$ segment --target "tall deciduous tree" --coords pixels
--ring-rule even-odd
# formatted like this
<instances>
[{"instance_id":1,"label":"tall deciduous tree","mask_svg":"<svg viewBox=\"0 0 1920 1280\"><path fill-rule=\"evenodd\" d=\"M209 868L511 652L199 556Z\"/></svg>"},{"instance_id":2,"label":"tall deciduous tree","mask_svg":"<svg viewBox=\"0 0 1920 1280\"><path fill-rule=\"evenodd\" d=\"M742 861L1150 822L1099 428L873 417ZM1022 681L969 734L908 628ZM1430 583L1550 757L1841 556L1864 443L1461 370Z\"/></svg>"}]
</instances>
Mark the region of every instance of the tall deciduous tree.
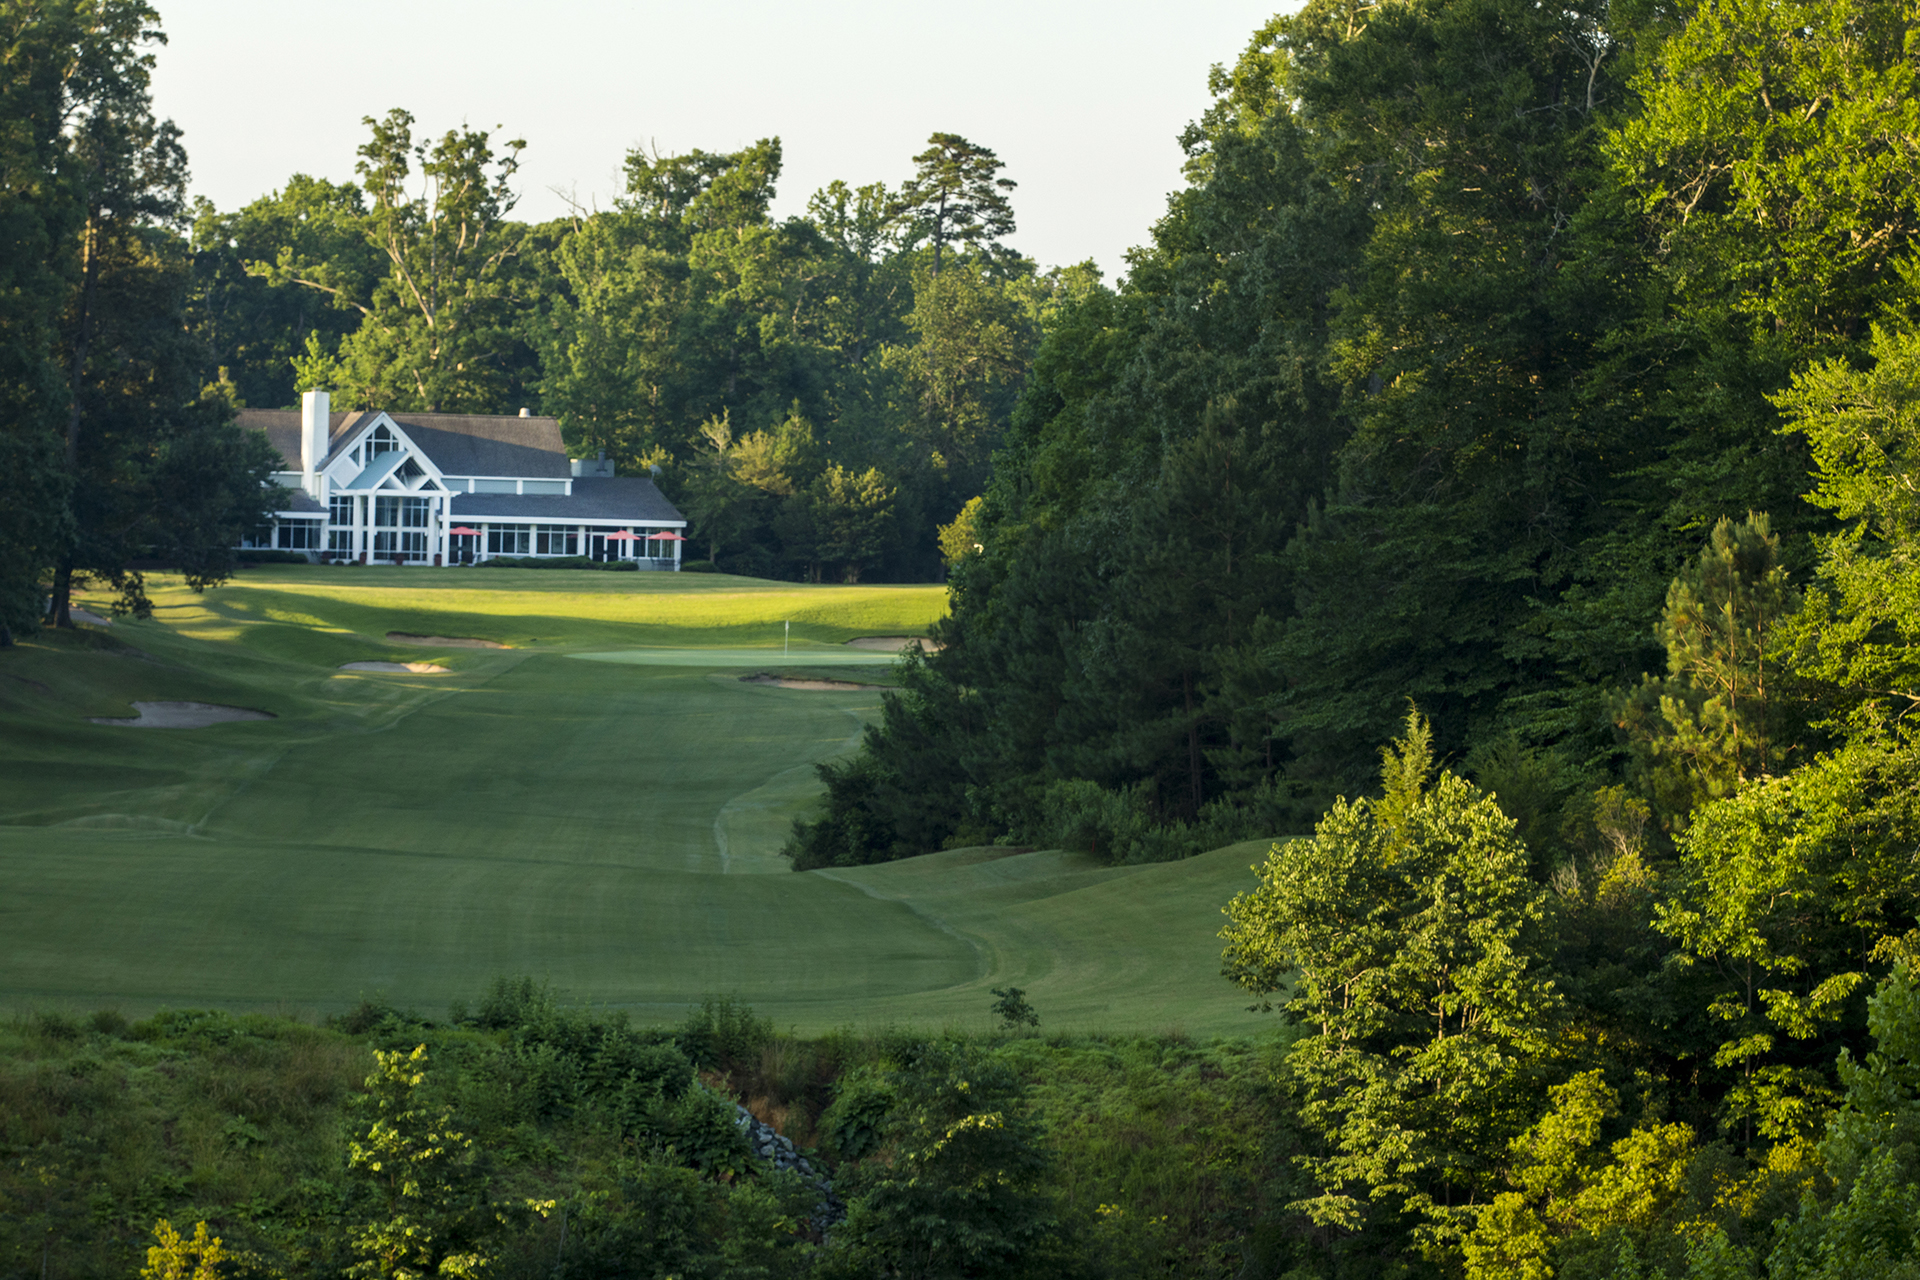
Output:
<instances>
[{"instance_id":1,"label":"tall deciduous tree","mask_svg":"<svg viewBox=\"0 0 1920 1280\"><path fill-rule=\"evenodd\" d=\"M225 372L239 404L251 407L291 407L299 398L295 361L306 356L310 341L316 352L331 356L363 318L354 302L368 298L386 269L386 257L365 235L365 201L356 185L295 174L278 190L229 215L200 200L193 214L194 280L188 308L190 325L208 347L211 367ZM285 281L296 264L305 264L304 285Z\"/></svg>"},{"instance_id":2,"label":"tall deciduous tree","mask_svg":"<svg viewBox=\"0 0 1920 1280\"><path fill-rule=\"evenodd\" d=\"M72 589L93 576L119 587L125 606L144 611L143 579L127 565L135 557L159 554L181 567L197 589L232 571L232 548L270 505L273 453L264 440L237 432L219 395L202 393L203 350L186 330L184 308L191 264L182 229L187 163L176 128L151 113L149 46L162 41L153 9L131 0L60 0L7 5L9 99L8 159L13 165L5 203L10 233L39 243L49 267L32 269L27 291L9 299L23 380L7 388L23 413L9 425L22 474L9 480L44 516L22 550L28 563L52 551L52 622L69 627ZM44 427L58 421L58 480L48 474ZM57 493L65 500L67 521L42 506ZM12 582L15 611L30 568Z\"/></svg>"},{"instance_id":3,"label":"tall deciduous tree","mask_svg":"<svg viewBox=\"0 0 1920 1280\"><path fill-rule=\"evenodd\" d=\"M251 268L273 282L297 284L326 293L363 316L330 365L308 368L307 378L325 377L348 404L438 411L495 410L506 381L504 364L518 339L510 306L506 264L518 248L522 228L506 220L518 198L510 186L525 141L507 141L497 155L491 132L462 127L431 141L414 141L414 116L397 107L382 118L365 117L371 137L360 149L357 167L368 210L361 222L362 233L385 261L385 271L370 280L331 255L308 257L295 245L283 245L273 261L258 260ZM421 188L411 189L417 166Z\"/></svg>"},{"instance_id":4,"label":"tall deciduous tree","mask_svg":"<svg viewBox=\"0 0 1920 1280\"><path fill-rule=\"evenodd\" d=\"M1531 1061L1551 1041L1562 1005L1545 967L1546 894L1527 878L1527 853L1494 799L1448 771L1433 777L1430 729L1414 712L1402 738L1383 753L1383 797L1337 802L1309 838L1274 846L1255 890L1237 896L1227 909L1225 973L1264 1001L1285 990L1282 1013L1304 1033L1288 1057L1288 1072L1300 1094L1302 1119L1324 1138L1323 1150L1305 1159L1320 1192L1295 1206L1323 1225L1357 1228L1377 1209L1415 1214L1433 1239L1452 1239L1472 1225L1472 1206L1496 1188L1509 1143L1530 1124L1544 1086Z\"/></svg>"},{"instance_id":5,"label":"tall deciduous tree","mask_svg":"<svg viewBox=\"0 0 1920 1280\"><path fill-rule=\"evenodd\" d=\"M365 1081L367 1126L348 1143L348 1165L371 1191L372 1213L352 1231L350 1242L356 1261L347 1272L358 1280L406 1280L429 1277L470 1280L486 1270L485 1236L494 1223L473 1139L455 1129L451 1111L433 1108L421 1094L429 1062L424 1044L409 1053L376 1051L376 1069Z\"/></svg>"}]
</instances>

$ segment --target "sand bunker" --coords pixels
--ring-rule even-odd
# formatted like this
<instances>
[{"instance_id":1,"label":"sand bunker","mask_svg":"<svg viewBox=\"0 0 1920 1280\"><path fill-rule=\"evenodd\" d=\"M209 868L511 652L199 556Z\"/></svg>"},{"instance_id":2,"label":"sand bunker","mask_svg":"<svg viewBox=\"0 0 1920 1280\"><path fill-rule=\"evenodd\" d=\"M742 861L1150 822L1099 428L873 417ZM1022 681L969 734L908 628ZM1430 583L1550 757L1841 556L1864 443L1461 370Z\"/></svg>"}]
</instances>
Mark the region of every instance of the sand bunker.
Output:
<instances>
[{"instance_id":1,"label":"sand bunker","mask_svg":"<svg viewBox=\"0 0 1920 1280\"><path fill-rule=\"evenodd\" d=\"M395 632L388 632L387 637L389 642L431 646L497 649L505 649L510 647L501 643L482 639L418 635Z\"/></svg>"},{"instance_id":2,"label":"sand bunker","mask_svg":"<svg viewBox=\"0 0 1920 1280\"><path fill-rule=\"evenodd\" d=\"M446 673L449 669L435 664L422 662L401 663L382 661L359 661L342 664L339 670L350 671L406 672L418 674L433 674Z\"/></svg>"},{"instance_id":3,"label":"sand bunker","mask_svg":"<svg viewBox=\"0 0 1920 1280\"><path fill-rule=\"evenodd\" d=\"M869 692L884 689L886 686L820 679L800 679L780 677L765 673L738 677L741 682L762 685L769 685L782 688L814 691Z\"/></svg>"},{"instance_id":4,"label":"sand bunker","mask_svg":"<svg viewBox=\"0 0 1920 1280\"><path fill-rule=\"evenodd\" d=\"M862 637L845 641L846 646L851 648L898 653L916 645L924 652L935 652L943 647L936 642L926 637L892 636L888 637Z\"/></svg>"},{"instance_id":5,"label":"sand bunker","mask_svg":"<svg viewBox=\"0 0 1920 1280\"><path fill-rule=\"evenodd\" d=\"M269 720L275 718L272 714L257 710L191 701L136 701L131 704L140 715L133 718L88 717L93 723L120 727L197 728L225 722Z\"/></svg>"}]
</instances>

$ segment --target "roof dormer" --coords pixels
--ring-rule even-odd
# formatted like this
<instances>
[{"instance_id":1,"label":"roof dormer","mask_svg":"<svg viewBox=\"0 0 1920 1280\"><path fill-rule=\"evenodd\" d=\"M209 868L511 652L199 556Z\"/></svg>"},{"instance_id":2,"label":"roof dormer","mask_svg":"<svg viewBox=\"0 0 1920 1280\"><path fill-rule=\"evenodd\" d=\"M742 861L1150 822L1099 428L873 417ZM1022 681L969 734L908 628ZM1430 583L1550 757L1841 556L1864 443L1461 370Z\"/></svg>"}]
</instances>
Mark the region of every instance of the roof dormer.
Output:
<instances>
[{"instance_id":1,"label":"roof dormer","mask_svg":"<svg viewBox=\"0 0 1920 1280\"><path fill-rule=\"evenodd\" d=\"M432 461L385 412L376 414L340 444L325 472L336 491L422 493L451 491L442 473Z\"/></svg>"}]
</instances>

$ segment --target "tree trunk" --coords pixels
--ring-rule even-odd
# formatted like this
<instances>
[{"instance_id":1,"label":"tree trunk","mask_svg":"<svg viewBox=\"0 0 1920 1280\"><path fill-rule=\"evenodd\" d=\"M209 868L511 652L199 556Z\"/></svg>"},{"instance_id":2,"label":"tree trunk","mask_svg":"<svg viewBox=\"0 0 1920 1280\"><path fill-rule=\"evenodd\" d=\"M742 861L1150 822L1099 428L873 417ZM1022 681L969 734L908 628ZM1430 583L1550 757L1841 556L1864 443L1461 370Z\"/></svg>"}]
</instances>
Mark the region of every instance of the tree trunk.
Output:
<instances>
[{"instance_id":1,"label":"tree trunk","mask_svg":"<svg viewBox=\"0 0 1920 1280\"><path fill-rule=\"evenodd\" d=\"M1193 710L1192 674L1188 673L1182 675L1188 721L1188 737L1192 815L1197 822L1203 799L1203 785L1201 767L1201 754L1198 740L1197 723Z\"/></svg>"},{"instance_id":2,"label":"tree trunk","mask_svg":"<svg viewBox=\"0 0 1920 1280\"><path fill-rule=\"evenodd\" d=\"M80 396L91 344L91 316L98 275L98 256L94 249L98 214L96 209L90 211L83 243L84 262L72 366L69 376L69 412L65 445L65 463L69 477L78 484L78 452L82 415ZM71 596L74 565L72 550L62 557L56 573L50 622L57 628L72 629Z\"/></svg>"},{"instance_id":3,"label":"tree trunk","mask_svg":"<svg viewBox=\"0 0 1920 1280\"><path fill-rule=\"evenodd\" d=\"M73 571L72 555L62 557L56 571L52 595L52 606L48 620L49 624L57 628L73 629L75 625L71 616L71 595Z\"/></svg>"}]
</instances>

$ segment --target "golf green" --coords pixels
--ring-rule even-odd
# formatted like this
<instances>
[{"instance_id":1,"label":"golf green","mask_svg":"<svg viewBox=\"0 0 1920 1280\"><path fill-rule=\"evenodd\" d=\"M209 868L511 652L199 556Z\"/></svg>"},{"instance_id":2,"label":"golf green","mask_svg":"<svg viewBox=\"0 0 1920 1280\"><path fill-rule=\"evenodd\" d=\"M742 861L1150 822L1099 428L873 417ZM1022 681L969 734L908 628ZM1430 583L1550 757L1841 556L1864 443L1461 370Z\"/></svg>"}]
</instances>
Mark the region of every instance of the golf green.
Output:
<instances>
[{"instance_id":1,"label":"golf green","mask_svg":"<svg viewBox=\"0 0 1920 1280\"><path fill-rule=\"evenodd\" d=\"M730 994L803 1031L880 1022L986 1026L993 985L1021 984L1050 1028L1230 1031L1260 1026L1217 972L1219 907L1248 883L1263 846L1244 846L1165 867L1108 868L1062 853L964 849L860 870L793 874L778 852L792 821L818 800L815 765L853 750L880 707L877 692L791 689L744 681L743 674L825 668L884 682L892 657L844 641L921 634L945 608L942 587L809 587L708 575L317 568L255 570L201 597L160 581L154 619L37 637L0 655L0 1005L268 1007L332 1012L370 996L435 1011L503 974L534 974L582 1000L668 1018L707 995ZM267 711L275 718L179 729L94 724L89 717L130 717L132 702L192 702ZM340 670L362 661L432 663L445 673Z\"/></svg>"}]
</instances>

